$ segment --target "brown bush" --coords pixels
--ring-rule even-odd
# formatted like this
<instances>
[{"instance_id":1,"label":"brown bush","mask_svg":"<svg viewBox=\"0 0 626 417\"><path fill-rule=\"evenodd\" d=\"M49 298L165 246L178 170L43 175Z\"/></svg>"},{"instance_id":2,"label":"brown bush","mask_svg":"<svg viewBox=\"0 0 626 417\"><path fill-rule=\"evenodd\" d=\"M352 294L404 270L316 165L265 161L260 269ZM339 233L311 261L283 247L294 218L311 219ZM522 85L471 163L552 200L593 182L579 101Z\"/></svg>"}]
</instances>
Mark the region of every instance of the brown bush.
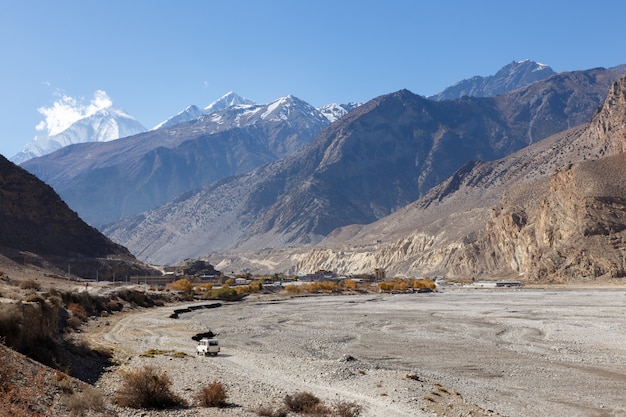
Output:
<instances>
[{"instance_id":1,"label":"brown bush","mask_svg":"<svg viewBox=\"0 0 626 417\"><path fill-rule=\"evenodd\" d=\"M65 327L68 332L71 332L71 330L77 330L82 326L83 322L80 318L76 316L72 316L72 317L67 318L65 322Z\"/></svg>"},{"instance_id":2,"label":"brown bush","mask_svg":"<svg viewBox=\"0 0 626 417\"><path fill-rule=\"evenodd\" d=\"M84 416L89 414L88 411L102 412L105 408L105 403L101 392L93 388L89 387L84 389L82 393L75 392L61 397L61 401L65 407L69 410L71 416Z\"/></svg>"},{"instance_id":3,"label":"brown bush","mask_svg":"<svg viewBox=\"0 0 626 417\"><path fill-rule=\"evenodd\" d=\"M291 395L286 395L284 399L284 403L290 411L298 413L306 413L306 410L310 410L322 402L318 397L308 392L304 391Z\"/></svg>"},{"instance_id":4,"label":"brown bush","mask_svg":"<svg viewBox=\"0 0 626 417\"><path fill-rule=\"evenodd\" d=\"M71 303L68 305L68 309L72 314L73 316L83 321L87 321L87 313L84 307L81 305L77 303Z\"/></svg>"},{"instance_id":5,"label":"brown bush","mask_svg":"<svg viewBox=\"0 0 626 417\"><path fill-rule=\"evenodd\" d=\"M334 409L334 414L339 417L357 417L361 414L362 410L361 406L355 402L348 402L340 401L335 403L333 407Z\"/></svg>"},{"instance_id":6,"label":"brown bush","mask_svg":"<svg viewBox=\"0 0 626 417\"><path fill-rule=\"evenodd\" d=\"M116 402L121 406L135 408L149 408L162 409L172 407L183 403L182 399L173 393L171 389L172 382L165 372L158 372L153 366L145 366L144 368L134 371L127 371L122 374L123 378L122 386L117 392L115 398Z\"/></svg>"},{"instance_id":7,"label":"brown bush","mask_svg":"<svg viewBox=\"0 0 626 417\"><path fill-rule=\"evenodd\" d=\"M436 289L436 285L434 281L426 280L422 279L419 279L414 281L413 286L414 289L420 289L427 288L432 290Z\"/></svg>"},{"instance_id":8,"label":"brown bush","mask_svg":"<svg viewBox=\"0 0 626 417\"><path fill-rule=\"evenodd\" d=\"M45 303L45 299L40 295L38 294L30 294L30 295L26 297L25 301L27 302L40 303L42 304Z\"/></svg>"},{"instance_id":9,"label":"brown bush","mask_svg":"<svg viewBox=\"0 0 626 417\"><path fill-rule=\"evenodd\" d=\"M224 385L220 382L215 381L208 386L203 388L198 395L198 401L200 406L207 407L214 407L223 408L227 406L227 391Z\"/></svg>"},{"instance_id":10,"label":"brown bush","mask_svg":"<svg viewBox=\"0 0 626 417\"><path fill-rule=\"evenodd\" d=\"M31 289L37 291L41 290L41 286L37 281L30 279L28 280L22 281L20 284L20 288L23 289Z\"/></svg>"},{"instance_id":11,"label":"brown bush","mask_svg":"<svg viewBox=\"0 0 626 417\"><path fill-rule=\"evenodd\" d=\"M109 300L107 303L107 308L111 311L118 311L116 312L122 311L123 307L123 305L121 302L113 300Z\"/></svg>"},{"instance_id":12,"label":"brown bush","mask_svg":"<svg viewBox=\"0 0 626 417\"><path fill-rule=\"evenodd\" d=\"M302 414L311 415L309 416L328 417L333 414L333 410L328 407L322 402L320 402L310 407L306 407L302 412Z\"/></svg>"},{"instance_id":13,"label":"brown bush","mask_svg":"<svg viewBox=\"0 0 626 417\"><path fill-rule=\"evenodd\" d=\"M173 291L179 291L188 294L193 294L194 290L193 289L193 285L190 280L186 278L182 278L182 279L177 280L166 285L166 288Z\"/></svg>"}]
</instances>

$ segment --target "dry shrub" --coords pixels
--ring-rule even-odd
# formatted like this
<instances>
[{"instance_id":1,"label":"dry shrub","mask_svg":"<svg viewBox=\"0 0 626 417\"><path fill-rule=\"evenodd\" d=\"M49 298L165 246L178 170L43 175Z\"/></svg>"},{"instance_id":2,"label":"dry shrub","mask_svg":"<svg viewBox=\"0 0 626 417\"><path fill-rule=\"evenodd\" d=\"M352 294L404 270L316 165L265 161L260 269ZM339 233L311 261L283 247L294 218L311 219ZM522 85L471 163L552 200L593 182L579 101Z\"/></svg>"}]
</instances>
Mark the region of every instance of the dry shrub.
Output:
<instances>
[{"instance_id":1,"label":"dry shrub","mask_svg":"<svg viewBox=\"0 0 626 417\"><path fill-rule=\"evenodd\" d=\"M304 391L291 395L286 395L284 399L284 403L290 411L297 413L306 413L306 410L312 410L316 406L322 402L318 397L308 392Z\"/></svg>"},{"instance_id":2,"label":"dry shrub","mask_svg":"<svg viewBox=\"0 0 626 417\"><path fill-rule=\"evenodd\" d=\"M351 290L355 290L358 288L359 284L357 281L350 279L346 280L345 283L346 288L347 288Z\"/></svg>"},{"instance_id":3,"label":"dry shrub","mask_svg":"<svg viewBox=\"0 0 626 417\"><path fill-rule=\"evenodd\" d=\"M379 282L378 285L379 290L383 292L406 292L410 289L422 289L427 288L433 290L437 287L434 282L429 280L421 279L416 279L412 278L408 279L399 278L395 278L392 280Z\"/></svg>"},{"instance_id":4,"label":"dry shrub","mask_svg":"<svg viewBox=\"0 0 626 417\"><path fill-rule=\"evenodd\" d=\"M306 392L302 392L292 395L288 395L283 399L288 410L280 409L275 412L267 408L262 408L256 411L257 415L268 417L283 417L287 415L289 411L300 414L323 417L324 416L349 417L357 417L362 413L362 408L359 404L352 402L338 401L334 403L332 407L328 406L317 397L310 393Z\"/></svg>"},{"instance_id":5,"label":"dry shrub","mask_svg":"<svg viewBox=\"0 0 626 417\"><path fill-rule=\"evenodd\" d=\"M227 390L225 386L220 382L215 381L208 386L203 388L198 395L198 401L200 406L205 407L214 407L223 408L227 406Z\"/></svg>"},{"instance_id":6,"label":"dry shrub","mask_svg":"<svg viewBox=\"0 0 626 417\"><path fill-rule=\"evenodd\" d=\"M115 399L120 406L135 408L145 408L162 409L172 407L183 403L182 399L173 393L171 389L172 382L165 372L160 372L151 366L145 366L144 368L133 371L127 371L122 374L123 379L122 386L116 393Z\"/></svg>"},{"instance_id":7,"label":"dry shrub","mask_svg":"<svg viewBox=\"0 0 626 417\"><path fill-rule=\"evenodd\" d=\"M68 310L72 313L73 317L75 317L81 320L82 321L87 321L87 313L84 307L81 305L77 303L70 303L68 306Z\"/></svg>"},{"instance_id":8,"label":"dry shrub","mask_svg":"<svg viewBox=\"0 0 626 417\"><path fill-rule=\"evenodd\" d=\"M427 280L423 279L418 279L413 282L413 288L416 289L420 289L427 288L432 290L436 289L436 285L434 281Z\"/></svg>"},{"instance_id":9,"label":"dry shrub","mask_svg":"<svg viewBox=\"0 0 626 417\"><path fill-rule=\"evenodd\" d=\"M261 282L257 281L256 281L248 285L244 285L238 286L235 288L237 292L238 295L248 294L252 293L256 293L260 292L263 288Z\"/></svg>"},{"instance_id":10,"label":"dry shrub","mask_svg":"<svg viewBox=\"0 0 626 417\"><path fill-rule=\"evenodd\" d=\"M199 292L200 293L207 291L209 291L213 289L213 284L211 283L205 283L195 287L195 290Z\"/></svg>"},{"instance_id":11,"label":"dry shrub","mask_svg":"<svg viewBox=\"0 0 626 417\"><path fill-rule=\"evenodd\" d=\"M177 280L166 285L166 288L174 291L178 291L182 292L186 294L193 294L194 290L193 289L193 285L190 280L186 279L187 278L183 278L178 280Z\"/></svg>"},{"instance_id":12,"label":"dry shrub","mask_svg":"<svg viewBox=\"0 0 626 417\"><path fill-rule=\"evenodd\" d=\"M45 300L41 295L37 294L30 294L30 295L26 297L25 301L28 302L37 303L41 304L45 303Z\"/></svg>"},{"instance_id":13,"label":"dry shrub","mask_svg":"<svg viewBox=\"0 0 626 417\"><path fill-rule=\"evenodd\" d=\"M334 414L339 417L357 417L361 414L362 410L362 406L354 402L350 402L338 401L333 406L334 410Z\"/></svg>"},{"instance_id":14,"label":"dry shrub","mask_svg":"<svg viewBox=\"0 0 626 417\"><path fill-rule=\"evenodd\" d=\"M107 303L107 308L111 311L115 311L117 312L122 311L123 308L123 304L121 302L113 300L109 300Z\"/></svg>"},{"instance_id":15,"label":"dry shrub","mask_svg":"<svg viewBox=\"0 0 626 417\"><path fill-rule=\"evenodd\" d=\"M100 391L99 391L94 388L88 387L83 390L83 393L75 392L61 397L61 402L70 412L70 416L85 416L90 414L89 411L102 412L105 408L105 402Z\"/></svg>"},{"instance_id":16,"label":"dry shrub","mask_svg":"<svg viewBox=\"0 0 626 417\"><path fill-rule=\"evenodd\" d=\"M305 408L301 413L312 416L324 417L328 417L333 415L333 410L325 405L322 401L312 406Z\"/></svg>"},{"instance_id":17,"label":"dry shrub","mask_svg":"<svg viewBox=\"0 0 626 417\"><path fill-rule=\"evenodd\" d=\"M72 317L67 318L65 323L66 329L70 329L75 331L79 329L82 326L83 322L81 319L76 316L72 316Z\"/></svg>"},{"instance_id":18,"label":"dry shrub","mask_svg":"<svg viewBox=\"0 0 626 417\"><path fill-rule=\"evenodd\" d=\"M299 285L290 284L285 286L285 290L289 292L298 294L301 293L337 293L343 291L343 290L337 283L329 281L322 281L320 282L316 282L306 283Z\"/></svg>"},{"instance_id":19,"label":"dry shrub","mask_svg":"<svg viewBox=\"0 0 626 417\"><path fill-rule=\"evenodd\" d=\"M41 290L41 286L37 281L30 279L26 280L25 280L20 283L20 288L23 289L31 289L37 291Z\"/></svg>"},{"instance_id":20,"label":"dry shrub","mask_svg":"<svg viewBox=\"0 0 626 417\"><path fill-rule=\"evenodd\" d=\"M67 395L74 394L74 387L71 381L64 372L58 371L60 370L55 370L54 377L53 381L55 386L62 392Z\"/></svg>"}]
</instances>

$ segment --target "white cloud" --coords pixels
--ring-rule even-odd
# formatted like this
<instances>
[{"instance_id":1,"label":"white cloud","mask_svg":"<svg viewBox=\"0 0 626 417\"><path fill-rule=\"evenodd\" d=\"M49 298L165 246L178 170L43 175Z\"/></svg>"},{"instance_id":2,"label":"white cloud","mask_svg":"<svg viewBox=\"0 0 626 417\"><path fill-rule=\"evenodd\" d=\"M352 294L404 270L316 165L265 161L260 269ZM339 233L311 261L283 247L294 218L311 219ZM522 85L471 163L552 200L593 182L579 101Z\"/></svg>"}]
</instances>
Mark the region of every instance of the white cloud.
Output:
<instances>
[{"instance_id":1,"label":"white cloud","mask_svg":"<svg viewBox=\"0 0 626 417\"><path fill-rule=\"evenodd\" d=\"M78 100L65 94L59 90L54 94L59 97L50 107L41 107L36 109L46 118L35 127L37 131L46 131L46 135L55 135L62 132L75 122L81 119L92 115L102 109L112 106L112 102L105 91L101 90L97 90L94 94L93 99L86 105L82 103L82 100Z\"/></svg>"}]
</instances>

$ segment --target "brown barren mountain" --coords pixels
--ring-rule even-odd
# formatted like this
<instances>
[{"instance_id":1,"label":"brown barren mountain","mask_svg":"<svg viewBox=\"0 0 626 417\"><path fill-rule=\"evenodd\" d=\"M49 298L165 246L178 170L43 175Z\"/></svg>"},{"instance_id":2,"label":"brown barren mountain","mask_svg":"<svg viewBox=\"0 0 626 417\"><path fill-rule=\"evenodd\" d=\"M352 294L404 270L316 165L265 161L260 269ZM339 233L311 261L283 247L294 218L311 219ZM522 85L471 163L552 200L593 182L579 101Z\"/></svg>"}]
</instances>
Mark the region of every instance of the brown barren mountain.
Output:
<instances>
[{"instance_id":1,"label":"brown barren mountain","mask_svg":"<svg viewBox=\"0 0 626 417\"><path fill-rule=\"evenodd\" d=\"M336 230L313 249L267 250L260 254L235 254L209 257L218 269L245 266L252 270L270 267L297 272L308 272L322 268L342 273L371 273L376 268L385 269L389 275L442 275L451 277L480 278L504 276L534 281L584 281L624 276L624 233L625 217L624 157L622 153L626 139L626 78L622 78L611 87L609 95L588 124L562 132L497 161L469 163L416 202L372 224L347 226Z\"/></svg>"},{"instance_id":2,"label":"brown barren mountain","mask_svg":"<svg viewBox=\"0 0 626 417\"><path fill-rule=\"evenodd\" d=\"M116 244L80 219L59 197L53 189L28 172L0 156L0 254L20 263L30 263L45 267L55 267L64 270L70 268L73 275L85 278L95 278L98 268L101 279L110 279L112 274L119 276L143 274L153 271L135 259L126 248Z\"/></svg>"}]
</instances>

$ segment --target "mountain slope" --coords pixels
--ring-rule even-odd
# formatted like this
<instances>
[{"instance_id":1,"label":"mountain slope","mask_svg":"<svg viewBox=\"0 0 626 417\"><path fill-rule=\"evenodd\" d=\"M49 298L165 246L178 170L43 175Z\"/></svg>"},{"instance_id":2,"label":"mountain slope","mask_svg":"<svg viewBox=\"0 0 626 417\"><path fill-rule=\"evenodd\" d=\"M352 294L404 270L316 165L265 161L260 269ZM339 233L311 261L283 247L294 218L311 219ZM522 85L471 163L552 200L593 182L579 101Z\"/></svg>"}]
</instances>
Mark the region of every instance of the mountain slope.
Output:
<instances>
[{"instance_id":1,"label":"mountain slope","mask_svg":"<svg viewBox=\"0 0 626 417\"><path fill-rule=\"evenodd\" d=\"M467 79L461 81L439 93L428 98L438 101L456 99L464 96L479 97L490 97L502 94L547 78L555 73L550 67L530 60L526 60L518 62L514 61L502 68L494 75L485 77L477 76Z\"/></svg>"},{"instance_id":2,"label":"mountain slope","mask_svg":"<svg viewBox=\"0 0 626 417\"><path fill-rule=\"evenodd\" d=\"M339 226L370 223L387 215L425 194L468 161L496 159L523 147L553 129L562 129L582 115L573 110L550 112L550 103L559 103L573 92L551 88L554 83L580 79L579 73L565 73L544 82L535 95L517 93L507 97L524 97L529 103L513 105L506 100L507 95L496 98L466 98L454 101L436 102L419 97L405 90L378 98L363 105L323 131L316 141L298 153L239 177L225 180L184 196L160 208L106 228L105 233L117 241L122 242L141 258L159 263L199 256L209 251L252 250L264 247L282 247L315 244ZM586 83L580 87L590 96L600 87ZM548 126L530 135L531 126ZM583 107L589 119L594 110Z\"/></svg>"},{"instance_id":3,"label":"mountain slope","mask_svg":"<svg viewBox=\"0 0 626 417\"><path fill-rule=\"evenodd\" d=\"M49 186L43 183L33 175L0 156L0 243L0 253L6 256L23 262L26 256L31 262L37 257L65 270L70 262L75 274L93 278L99 265L108 265L109 274L113 267L117 268L118 273L138 274L150 270L136 261L126 248L114 243L96 230L85 223L72 211L67 206ZM102 278L106 278L107 272L102 272Z\"/></svg>"},{"instance_id":4,"label":"mountain slope","mask_svg":"<svg viewBox=\"0 0 626 417\"><path fill-rule=\"evenodd\" d=\"M178 124L194 120L206 114L207 113L195 105L191 105L186 108L180 112L155 126L150 130L157 130L162 128L167 127L173 126Z\"/></svg>"},{"instance_id":5,"label":"mountain slope","mask_svg":"<svg viewBox=\"0 0 626 417\"><path fill-rule=\"evenodd\" d=\"M89 142L105 142L140 133L146 130L140 123L123 111L114 107L106 107L89 116L82 118L60 133L49 136L37 136L23 148L23 150L11 158L12 162L19 164L31 159L49 154L63 147L73 144Z\"/></svg>"},{"instance_id":6,"label":"mountain slope","mask_svg":"<svg viewBox=\"0 0 626 417\"><path fill-rule=\"evenodd\" d=\"M328 124L327 119L311 106L292 95L265 105L249 105L233 106L187 122L111 142L76 145L62 149L55 153L26 162L23 166L56 189L62 198L90 224L100 226L163 204L180 194L227 176L240 174L293 152L312 140L317 133Z\"/></svg>"},{"instance_id":7,"label":"mountain slope","mask_svg":"<svg viewBox=\"0 0 626 417\"><path fill-rule=\"evenodd\" d=\"M370 272L375 268L384 268L391 274L428 275L443 275L451 277L473 277L514 276L543 282L582 281L626 276L623 253L626 249L626 185L624 168L626 164L626 81L626 76L614 84L604 104L588 124L554 136L498 161L469 164L420 200L377 222L366 226L352 226L337 230L313 250L288 250L263 253L263 263L297 271L309 271L320 267L341 272ZM259 255L247 254L222 258L218 266L259 268Z\"/></svg>"}]
</instances>

